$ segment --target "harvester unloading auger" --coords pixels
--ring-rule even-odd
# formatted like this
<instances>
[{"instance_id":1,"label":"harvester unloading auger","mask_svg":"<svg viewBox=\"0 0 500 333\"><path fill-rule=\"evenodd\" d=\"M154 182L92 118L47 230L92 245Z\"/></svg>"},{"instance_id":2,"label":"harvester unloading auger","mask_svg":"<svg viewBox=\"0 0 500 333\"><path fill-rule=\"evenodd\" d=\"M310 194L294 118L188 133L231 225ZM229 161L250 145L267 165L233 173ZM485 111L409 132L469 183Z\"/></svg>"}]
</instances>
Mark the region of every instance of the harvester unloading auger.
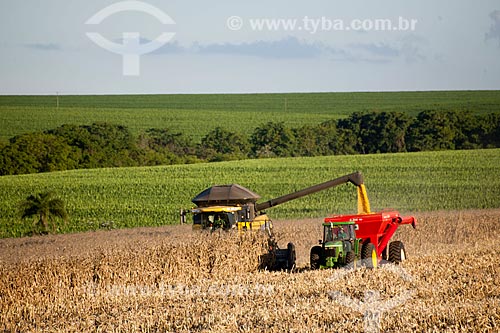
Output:
<instances>
[{"instance_id":1,"label":"harvester unloading auger","mask_svg":"<svg viewBox=\"0 0 500 333\"><path fill-rule=\"evenodd\" d=\"M270 270L294 268L296 258L294 245L289 242L286 249L280 249L274 237L272 222L265 212L266 209L324 190L347 183L351 183L357 186L358 196L358 214L370 214L370 207L363 181L363 176L359 171L329 181L306 188L299 191L275 198L262 203L258 203L259 195L237 184L213 186L201 192L191 201L198 206L190 210L193 215L193 229L205 229L212 230L221 229L225 230L236 229L241 232L259 230L265 231L269 237L269 253L262 258L262 266ZM185 215L189 211L181 210L181 221L185 222Z\"/></svg>"}]
</instances>

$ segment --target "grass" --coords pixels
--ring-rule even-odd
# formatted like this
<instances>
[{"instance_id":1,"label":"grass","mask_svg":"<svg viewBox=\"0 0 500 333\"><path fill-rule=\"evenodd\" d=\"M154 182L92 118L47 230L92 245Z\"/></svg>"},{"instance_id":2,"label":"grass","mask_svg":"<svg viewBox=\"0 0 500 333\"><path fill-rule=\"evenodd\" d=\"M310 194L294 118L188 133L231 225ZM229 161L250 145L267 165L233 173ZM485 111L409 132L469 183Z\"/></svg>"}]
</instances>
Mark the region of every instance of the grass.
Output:
<instances>
[{"instance_id":1,"label":"grass","mask_svg":"<svg viewBox=\"0 0 500 333\"><path fill-rule=\"evenodd\" d=\"M347 174L357 170L363 172L373 210L392 208L406 212L500 207L500 149L486 150L456 151L323 157L251 160L216 163L154 167L81 170L39 174L0 177L0 237L16 237L28 234L32 228L31 221L20 221L17 215L17 204L32 193L53 190L66 202L71 221L65 226L60 226L59 232L70 232L111 228L164 225L178 223L178 209L192 207L190 199L206 188L215 184L239 183L261 195L263 201ZM356 190L349 184L312 195L269 209L269 215L276 219L323 216L334 213L348 213L356 210Z\"/></svg>"},{"instance_id":2,"label":"grass","mask_svg":"<svg viewBox=\"0 0 500 333\"><path fill-rule=\"evenodd\" d=\"M3 122L3 126L0 130L0 140L5 141L9 138L19 134L55 128L64 124L90 124L94 122L105 122L120 125L125 125L134 135L151 128L168 128L175 132L180 132L197 141L217 126L221 126L229 130L249 135L253 132L254 128L268 121L284 122L293 127L299 127L305 124L318 124L324 121L341 117L342 115L330 115L326 113L317 113L313 111L309 113L288 113L276 111L246 111L236 112L215 110L189 109L127 108L123 109L113 108L97 108L65 107L58 110L46 107L12 107L0 107L0 116Z\"/></svg>"},{"instance_id":3,"label":"grass","mask_svg":"<svg viewBox=\"0 0 500 333\"><path fill-rule=\"evenodd\" d=\"M294 128L306 124L316 124L331 119L343 118L356 111L399 111L414 115L424 110L466 110L477 113L500 112L500 91L440 91L436 92L389 92L367 93L302 93L280 94L222 94L200 95L135 95L59 96L60 107L56 110L56 96L0 96L0 140L4 141L13 136L23 133L54 128L63 124L89 124L96 121L104 121L127 126L136 134L148 128L169 128L187 134L197 141L216 126L248 134L257 126L269 121L283 121Z\"/></svg>"}]
</instances>

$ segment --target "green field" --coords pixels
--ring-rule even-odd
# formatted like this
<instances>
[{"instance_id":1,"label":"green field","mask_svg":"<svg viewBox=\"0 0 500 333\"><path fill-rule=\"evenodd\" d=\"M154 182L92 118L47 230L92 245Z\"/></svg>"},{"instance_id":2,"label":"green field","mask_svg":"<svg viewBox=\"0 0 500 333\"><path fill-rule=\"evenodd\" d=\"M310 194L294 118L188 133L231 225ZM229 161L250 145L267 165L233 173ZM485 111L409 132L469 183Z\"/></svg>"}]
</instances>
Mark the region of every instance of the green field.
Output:
<instances>
[{"instance_id":1,"label":"green field","mask_svg":"<svg viewBox=\"0 0 500 333\"><path fill-rule=\"evenodd\" d=\"M439 91L435 92L320 93L258 94L165 95L59 96L59 108L56 108L56 96L0 96L0 140L4 141L18 134L55 128L64 124L89 124L100 121L127 126L135 134L150 128L167 128L184 133L198 140L215 127L220 126L233 131L249 134L256 127L268 121L282 121L293 128L308 124L316 124L331 119L343 118L356 111L399 111L414 115L424 110L466 110L477 113L500 112L500 91Z\"/></svg>"},{"instance_id":2,"label":"green field","mask_svg":"<svg viewBox=\"0 0 500 333\"><path fill-rule=\"evenodd\" d=\"M261 195L263 200L278 196L358 170L363 171L373 211L391 207L404 212L482 208L500 208L500 149L455 151L301 158L252 160L229 162L158 167L80 170L39 174L0 177L0 238L28 234L31 221L21 221L16 214L16 208L19 202L32 193L52 189L66 202L71 221L60 232L70 232L99 229L110 225L114 227L151 226L177 223L178 209L191 207L190 199L205 188L215 184L238 183L253 190ZM269 215L276 219L325 216L329 214L356 212L356 192L354 186L348 184L287 203L269 210Z\"/></svg>"}]
</instances>

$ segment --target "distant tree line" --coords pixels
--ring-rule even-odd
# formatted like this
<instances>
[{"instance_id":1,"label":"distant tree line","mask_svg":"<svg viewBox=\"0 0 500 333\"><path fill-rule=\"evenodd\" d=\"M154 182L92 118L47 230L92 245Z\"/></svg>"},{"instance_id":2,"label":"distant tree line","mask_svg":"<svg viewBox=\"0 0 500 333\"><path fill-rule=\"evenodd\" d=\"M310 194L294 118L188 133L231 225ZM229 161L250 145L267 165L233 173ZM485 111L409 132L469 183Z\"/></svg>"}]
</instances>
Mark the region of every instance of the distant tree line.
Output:
<instances>
[{"instance_id":1,"label":"distant tree line","mask_svg":"<svg viewBox=\"0 0 500 333\"><path fill-rule=\"evenodd\" d=\"M255 158L352 154L364 154L442 150L490 148L500 147L500 112L480 115L464 112L442 111L423 111L415 117L399 112L373 112L355 113L344 119L327 121L318 125L306 125L293 129L280 122L271 122L257 126L250 136L218 127L214 129L196 143L183 133L173 132L169 129L150 129L134 137L125 126L103 123L95 123L91 125L66 125L47 131L19 135L10 139L9 143L0 145L0 175L10 175L87 168L164 165Z\"/></svg>"}]
</instances>

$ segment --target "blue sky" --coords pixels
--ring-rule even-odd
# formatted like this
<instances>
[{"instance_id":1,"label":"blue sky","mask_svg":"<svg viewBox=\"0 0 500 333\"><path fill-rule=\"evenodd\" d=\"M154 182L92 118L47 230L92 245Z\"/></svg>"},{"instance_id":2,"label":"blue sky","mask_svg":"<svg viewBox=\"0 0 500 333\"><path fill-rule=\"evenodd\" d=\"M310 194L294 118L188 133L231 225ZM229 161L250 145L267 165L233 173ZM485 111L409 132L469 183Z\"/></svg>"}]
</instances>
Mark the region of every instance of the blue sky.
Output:
<instances>
[{"instance_id":1,"label":"blue sky","mask_svg":"<svg viewBox=\"0 0 500 333\"><path fill-rule=\"evenodd\" d=\"M148 0L143 2L168 15L176 24L164 24L148 13L128 10L110 15L99 24L91 25L85 23L103 8L122 1L70 0L1 0L0 5L0 94L96 94L284 92L457 90L500 89L500 3L496 1L412 1L280 1L172 1ZM139 56L140 75L123 75L123 56L103 49L86 35L91 31L116 44L124 43L123 32L140 33L140 44L148 44L164 32L173 33L173 38L157 50ZM389 20L394 28L402 20L415 20L414 29L389 30L370 28L376 20ZM295 22L294 26L258 29L255 22L262 19ZM353 22L365 24L366 29L352 26ZM337 24L335 30L328 26L328 22ZM350 29L339 29L339 22ZM312 31L313 24L317 24L317 31Z\"/></svg>"}]
</instances>

